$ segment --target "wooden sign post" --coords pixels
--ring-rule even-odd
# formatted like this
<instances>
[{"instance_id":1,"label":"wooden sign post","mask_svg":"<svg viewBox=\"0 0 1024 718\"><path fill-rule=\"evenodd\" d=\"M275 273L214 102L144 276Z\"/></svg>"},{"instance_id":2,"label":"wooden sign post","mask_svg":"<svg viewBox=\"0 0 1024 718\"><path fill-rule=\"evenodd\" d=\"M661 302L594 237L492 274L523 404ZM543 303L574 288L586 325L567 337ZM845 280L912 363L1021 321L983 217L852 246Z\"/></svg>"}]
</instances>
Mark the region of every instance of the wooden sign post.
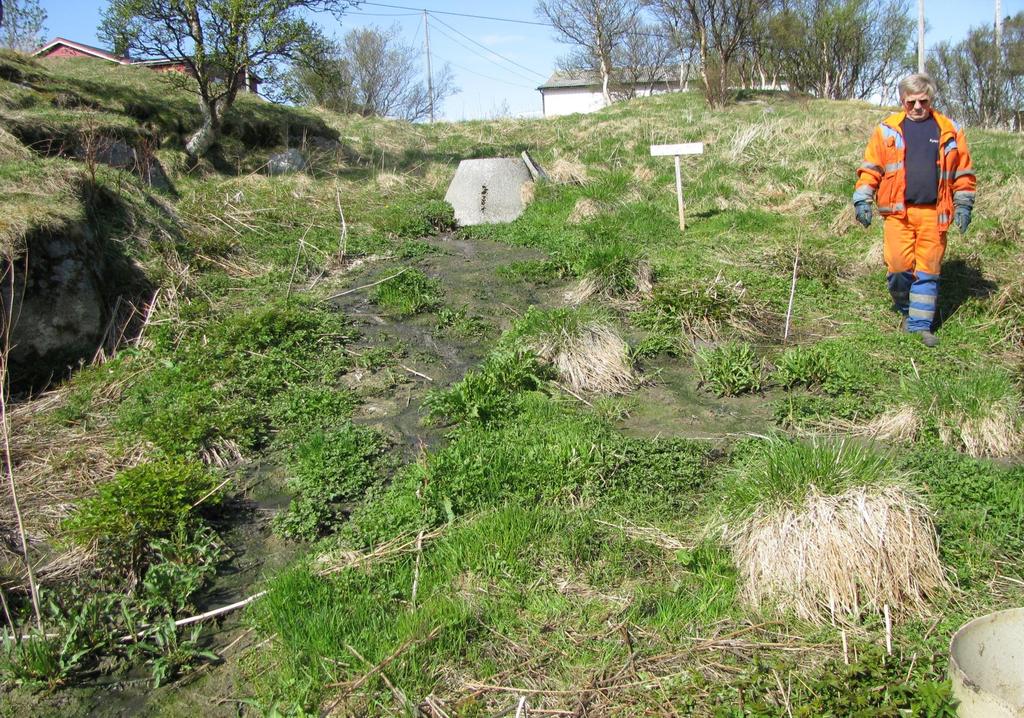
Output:
<instances>
[{"instance_id":1,"label":"wooden sign post","mask_svg":"<svg viewBox=\"0 0 1024 718\"><path fill-rule=\"evenodd\" d=\"M703 154L704 143L683 143L681 144L655 145L650 146L651 156L674 156L677 199L681 232L685 230L685 203L682 192L681 171L681 163L680 159L682 155L688 155Z\"/></svg>"}]
</instances>

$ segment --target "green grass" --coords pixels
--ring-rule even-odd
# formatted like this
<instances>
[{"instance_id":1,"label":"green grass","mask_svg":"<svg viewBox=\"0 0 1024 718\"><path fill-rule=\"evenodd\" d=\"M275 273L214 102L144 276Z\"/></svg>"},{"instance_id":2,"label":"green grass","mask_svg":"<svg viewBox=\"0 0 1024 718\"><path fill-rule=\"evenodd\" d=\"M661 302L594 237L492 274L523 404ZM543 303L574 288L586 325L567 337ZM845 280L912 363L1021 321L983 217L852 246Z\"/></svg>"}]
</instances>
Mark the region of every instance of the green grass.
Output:
<instances>
[{"instance_id":1,"label":"green grass","mask_svg":"<svg viewBox=\"0 0 1024 718\"><path fill-rule=\"evenodd\" d=\"M720 397L759 392L768 384L766 361L757 355L748 343L729 343L716 347L698 349L695 354L695 362L700 379L701 386Z\"/></svg>"},{"instance_id":2,"label":"green grass","mask_svg":"<svg viewBox=\"0 0 1024 718\"><path fill-rule=\"evenodd\" d=\"M494 715L513 697L468 688L486 682L553 690L530 708L576 710L581 689L635 662L637 687L607 691L609 714L678 712L701 716L788 715L777 681L790 690L793 715L942 714L950 708L944 654L949 633L974 614L1019 604L1022 567L1024 507L1019 466L968 458L964 427L998 405L1020 422L1019 359L1003 350L1020 342L1013 285L1019 274L1021 138L969 129L982 187L971 233L952 238L943 291L942 344L934 351L896 332L881 268L864 262L881 233L840 222L865 140L881 113L867 104L788 100L775 94L712 112L694 95L669 95L617 104L595 115L527 121L413 124L303 110L241 97L214 158L189 172L179 146L197 118L193 97L168 89L147 72L76 62L45 64L2 53L0 65L0 238L13 249L29 234L83 222L139 264L165 297L139 346L77 374L59 396L18 427L20 446L69 446L68 451L31 454L60 485L43 485L88 518L89 539L145 557L135 594L122 606L125 580L68 582L45 618L49 628L73 641L6 644L0 667L4 682L52 686L114 664L144 666L160 681L200 663L203 639L166 629L166 619L190 610L217 571L222 516L214 505L191 511L196 488L220 476L202 461L227 465L247 492L287 491L291 504L276 519L279 532L305 541L309 555L275 573L249 619L260 641L277 636L229 678L260 712L300 713L340 696L330 685L357 679L402 647L382 673L413 702L440 695L453 716ZM895 626L896 656L878 655L884 629L870 620L848 636L855 658L841 666L838 633L789 620L767 627L738 602L739 577L711 528L721 519L854 486L909 482L935 514L943 559L961 588L938 627L912 620ZM561 157L584 163L586 185L537 184L534 201L514 223L457 229L442 196L459 159L517 153L527 147L545 167ZM651 380L634 396L585 403L551 390L551 374L528 348L594 321L620 327ZM758 435L862 424L888 410L912 404L925 417L920 435L898 450L831 437L688 440L740 405L758 401L713 398L772 388L775 423L752 428ZM78 138L89 124L113 136L158 141L178 195L155 197L126 174L99 167L95 186L82 165L33 153L17 138ZM539 253L497 271L522 289L522 304L478 307L475 293L424 273L436 250L421 237L453 231L469 242L488 239ZM411 353L428 364L441 358L366 322L366 337L325 298L400 272L368 293L386 318L485 357L463 376L422 383L397 366ZM317 157L310 175L269 178L256 172L271 151L303 144L303 137L340 138L343 148ZM684 166L688 227L678 233L672 164L648 157L650 143L707 140L709 150ZM378 673L343 708L358 715L394 715L404 710ZM404 440L425 436L414 460L389 443L394 417L363 417L365 396L402 406ZM601 296L581 308L557 307L554 284L595 278ZM143 461L100 488L64 481L93 469L95 451L114 464ZM397 541L404 551L322 576L326 564ZM636 310L608 298L631 298L641 261L656 268L655 288ZM792 316L796 346L781 345L796 246L801 254ZM691 389L691 361L709 391L687 394L657 372L681 368ZM38 536L63 534L44 511L37 495L28 516ZM652 401L669 401L664 426L630 421ZM138 650L111 643L141 622L153 624ZM567 221L581 198L598 202L603 213L577 225ZM114 507L124 504L148 521L144 537ZM11 594L17 621L31 616L23 595ZM153 487L158 476L198 475ZM654 656L677 656L677 663L646 664ZM732 651L704 642L726 635ZM291 480L264 487L267 475ZM767 647L793 640L795 651Z\"/></svg>"},{"instance_id":3,"label":"green grass","mask_svg":"<svg viewBox=\"0 0 1024 718\"><path fill-rule=\"evenodd\" d=\"M758 508L797 507L813 492L829 495L836 495L852 488L877 486L897 482L899 474L885 455L851 442L790 440L785 438L773 438L765 441L749 442L737 456L735 467L726 474L727 481L720 487L724 510L731 515L748 514Z\"/></svg>"},{"instance_id":4,"label":"green grass","mask_svg":"<svg viewBox=\"0 0 1024 718\"><path fill-rule=\"evenodd\" d=\"M373 300L388 312L398 317L404 317L432 310L439 305L444 295L439 281L429 279L421 270L411 269L389 279L376 287L373 293Z\"/></svg>"}]
</instances>

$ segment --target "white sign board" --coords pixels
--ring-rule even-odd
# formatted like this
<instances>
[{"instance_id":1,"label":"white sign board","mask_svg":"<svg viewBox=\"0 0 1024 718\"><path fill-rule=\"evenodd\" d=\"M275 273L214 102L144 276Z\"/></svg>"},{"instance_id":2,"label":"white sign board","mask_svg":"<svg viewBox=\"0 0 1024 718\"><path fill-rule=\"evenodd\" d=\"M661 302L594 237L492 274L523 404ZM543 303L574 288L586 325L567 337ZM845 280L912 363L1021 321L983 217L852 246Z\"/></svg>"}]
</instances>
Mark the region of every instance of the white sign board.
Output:
<instances>
[{"instance_id":1,"label":"white sign board","mask_svg":"<svg viewBox=\"0 0 1024 718\"><path fill-rule=\"evenodd\" d=\"M703 154L704 145L701 141L696 143L669 144L663 145L651 145L650 150L651 156L674 156L698 154Z\"/></svg>"},{"instance_id":2,"label":"white sign board","mask_svg":"<svg viewBox=\"0 0 1024 718\"><path fill-rule=\"evenodd\" d=\"M675 164L676 184L679 218L681 231L685 230L685 204L682 191L680 156L685 155L703 154L704 144L699 142L697 143L689 143L658 145L650 145L651 156L674 156Z\"/></svg>"}]
</instances>

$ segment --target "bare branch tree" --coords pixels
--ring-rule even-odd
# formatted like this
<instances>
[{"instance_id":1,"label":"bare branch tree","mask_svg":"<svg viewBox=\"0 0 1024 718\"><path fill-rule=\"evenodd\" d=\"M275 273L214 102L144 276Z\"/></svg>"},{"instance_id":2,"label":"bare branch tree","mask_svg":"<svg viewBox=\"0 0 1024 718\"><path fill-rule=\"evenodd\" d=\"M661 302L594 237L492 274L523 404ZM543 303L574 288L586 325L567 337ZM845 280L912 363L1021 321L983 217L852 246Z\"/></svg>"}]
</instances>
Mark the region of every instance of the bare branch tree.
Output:
<instances>
[{"instance_id":1,"label":"bare branch tree","mask_svg":"<svg viewBox=\"0 0 1024 718\"><path fill-rule=\"evenodd\" d=\"M792 89L831 99L867 98L879 94L884 95L908 69L905 60L913 26L908 0L788 0L784 8L771 19L770 32L772 49L784 77Z\"/></svg>"},{"instance_id":2,"label":"bare branch tree","mask_svg":"<svg viewBox=\"0 0 1024 718\"><path fill-rule=\"evenodd\" d=\"M557 31L559 42L577 46L569 64L586 67L599 73L604 101L610 105L615 54L633 25L638 22L640 7L638 0L538 0L537 14L551 23Z\"/></svg>"},{"instance_id":3,"label":"bare branch tree","mask_svg":"<svg viewBox=\"0 0 1024 718\"><path fill-rule=\"evenodd\" d=\"M640 89L651 95L658 85L667 90L670 86L667 79L669 68L678 64L678 54L675 46L670 37L657 26L638 22L629 29L613 56L617 94L621 94L624 98L632 98Z\"/></svg>"},{"instance_id":4,"label":"bare branch tree","mask_svg":"<svg viewBox=\"0 0 1024 718\"><path fill-rule=\"evenodd\" d=\"M952 113L965 122L981 126L1009 128L1019 121L1018 114L1024 106L1024 12L1005 20L1001 47L997 46L992 27L973 27L965 40L955 44L944 42L935 46L928 63L928 71L936 80L942 101Z\"/></svg>"},{"instance_id":5,"label":"bare branch tree","mask_svg":"<svg viewBox=\"0 0 1024 718\"><path fill-rule=\"evenodd\" d=\"M275 75L277 62L294 59L301 50L320 41L320 33L303 15L312 12L330 12L339 17L346 7L358 5L358 0L160 0L110 0L98 33L101 39L142 56L184 62L189 78L176 78L174 73L166 73L169 80L185 79L179 85L197 94L203 124L186 140L186 151L193 159L203 156L219 138L225 113L230 109L241 86L250 73L259 73L267 80Z\"/></svg>"},{"instance_id":6,"label":"bare branch tree","mask_svg":"<svg viewBox=\"0 0 1024 718\"><path fill-rule=\"evenodd\" d=\"M431 100L427 84L423 78L421 57L418 48L402 43L396 26L388 30L372 27L355 29L347 33L340 44L327 45L320 53L297 66L286 81L286 97L295 102L318 105L339 111L391 117L413 121L429 116ZM431 84L435 109L445 99L457 92L450 66L446 64L436 73Z\"/></svg>"},{"instance_id":7,"label":"bare branch tree","mask_svg":"<svg viewBox=\"0 0 1024 718\"><path fill-rule=\"evenodd\" d=\"M693 47L699 59L707 101L713 106L723 106L727 100L736 63L751 46L758 23L765 22L767 13L772 4L756 0L649 0L657 15L677 40L681 51Z\"/></svg>"},{"instance_id":8,"label":"bare branch tree","mask_svg":"<svg viewBox=\"0 0 1024 718\"><path fill-rule=\"evenodd\" d=\"M37 0L1 0L0 5L0 47L8 48L22 52L31 52L40 46L44 41L45 25L47 14L45 10L41 8Z\"/></svg>"}]
</instances>

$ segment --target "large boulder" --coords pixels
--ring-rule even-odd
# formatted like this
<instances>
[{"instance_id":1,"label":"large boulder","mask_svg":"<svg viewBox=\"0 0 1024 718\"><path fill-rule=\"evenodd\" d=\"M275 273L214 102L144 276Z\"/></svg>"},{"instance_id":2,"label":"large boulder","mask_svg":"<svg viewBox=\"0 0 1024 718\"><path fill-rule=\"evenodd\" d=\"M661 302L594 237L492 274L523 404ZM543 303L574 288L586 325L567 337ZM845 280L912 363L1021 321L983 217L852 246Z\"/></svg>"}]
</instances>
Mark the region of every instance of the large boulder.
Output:
<instances>
[{"instance_id":1,"label":"large boulder","mask_svg":"<svg viewBox=\"0 0 1024 718\"><path fill-rule=\"evenodd\" d=\"M525 208L523 197L523 185L533 180L530 171L522 158L462 159L445 195L445 200L452 205L457 223L464 226L512 222L520 216Z\"/></svg>"},{"instance_id":2,"label":"large boulder","mask_svg":"<svg viewBox=\"0 0 1024 718\"><path fill-rule=\"evenodd\" d=\"M168 192L174 192L174 187L158 159L149 152L137 148L122 140L102 138L91 145L81 145L76 148L74 154L75 158L87 162L92 161L133 173L149 186Z\"/></svg>"},{"instance_id":3,"label":"large boulder","mask_svg":"<svg viewBox=\"0 0 1024 718\"><path fill-rule=\"evenodd\" d=\"M305 171L309 165L309 160L301 151L295 148L291 148L284 152L272 155L269 159L267 165L268 174L273 175L282 175Z\"/></svg>"},{"instance_id":4,"label":"large boulder","mask_svg":"<svg viewBox=\"0 0 1024 718\"><path fill-rule=\"evenodd\" d=\"M148 284L140 269L95 234L86 223L69 223L58 229L40 229L25 235L23 251L6 270L14 271L12 318L9 360L11 385L15 392L45 387L51 380L64 376L80 362L91 360L101 346L119 296L135 298L148 290ZM5 309L12 305L12 285L5 282L1 290Z\"/></svg>"}]
</instances>

